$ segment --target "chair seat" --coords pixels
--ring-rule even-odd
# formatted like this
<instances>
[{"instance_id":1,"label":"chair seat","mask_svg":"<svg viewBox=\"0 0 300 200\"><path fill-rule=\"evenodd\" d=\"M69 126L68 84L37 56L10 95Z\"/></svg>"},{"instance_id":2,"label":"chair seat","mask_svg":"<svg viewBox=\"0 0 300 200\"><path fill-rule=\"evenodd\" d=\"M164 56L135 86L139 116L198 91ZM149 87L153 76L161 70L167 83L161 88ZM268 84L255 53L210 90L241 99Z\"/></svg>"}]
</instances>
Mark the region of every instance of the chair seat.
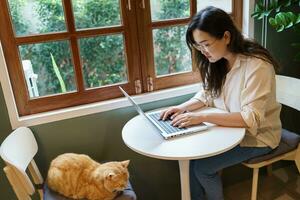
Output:
<instances>
[{"instance_id":1,"label":"chair seat","mask_svg":"<svg viewBox=\"0 0 300 200\"><path fill-rule=\"evenodd\" d=\"M43 191L44 195L43 199L46 200L73 200L72 198L68 198L61 195L56 192L55 192L48 187L47 184L44 184ZM131 184L129 183L127 188L117 196L114 200L136 200L136 195L132 188Z\"/></svg>"},{"instance_id":2,"label":"chair seat","mask_svg":"<svg viewBox=\"0 0 300 200\"><path fill-rule=\"evenodd\" d=\"M244 163L249 164L255 164L264 161L269 160L273 158L296 149L300 141L300 136L297 134L289 131L285 129L282 129L281 141L280 142L279 146L273 150L269 153L261 156L250 159L244 162Z\"/></svg>"}]
</instances>

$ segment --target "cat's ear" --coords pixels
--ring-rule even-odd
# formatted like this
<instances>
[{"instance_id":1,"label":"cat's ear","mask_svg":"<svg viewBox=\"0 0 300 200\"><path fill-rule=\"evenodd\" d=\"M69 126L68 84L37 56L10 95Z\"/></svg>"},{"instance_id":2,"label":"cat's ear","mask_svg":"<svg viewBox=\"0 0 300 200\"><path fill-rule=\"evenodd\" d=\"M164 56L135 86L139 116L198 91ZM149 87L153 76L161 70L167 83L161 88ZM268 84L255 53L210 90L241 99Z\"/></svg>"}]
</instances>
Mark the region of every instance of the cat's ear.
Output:
<instances>
[{"instance_id":1,"label":"cat's ear","mask_svg":"<svg viewBox=\"0 0 300 200\"><path fill-rule=\"evenodd\" d=\"M124 168L127 168L129 164L130 160L124 160L126 161L122 161L121 164Z\"/></svg>"}]
</instances>

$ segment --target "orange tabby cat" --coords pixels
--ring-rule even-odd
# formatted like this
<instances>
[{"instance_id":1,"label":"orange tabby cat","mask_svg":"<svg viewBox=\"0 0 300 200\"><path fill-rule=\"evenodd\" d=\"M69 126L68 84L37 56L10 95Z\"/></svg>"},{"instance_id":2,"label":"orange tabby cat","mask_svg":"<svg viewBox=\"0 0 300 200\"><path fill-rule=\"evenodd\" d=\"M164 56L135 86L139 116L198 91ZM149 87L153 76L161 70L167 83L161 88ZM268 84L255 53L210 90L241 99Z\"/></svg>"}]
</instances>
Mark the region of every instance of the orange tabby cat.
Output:
<instances>
[{"instance_id":1,"label":"orange tabby cat","mask_svg":"<svg viewBox=\"0 0 300 200\"><path fill-rule=\"evenodd\" d=\"M85 198L91 200L111 200L116 196L118 192L126 188L129 176L128 169L129 160L118 162L110 162L102 164L98 163L86 155L70 153L59 155L59 156L52 161L48 173L47 182L49 187L53 190L67 197L77 199Z\"/></svg>"}]
</instances>

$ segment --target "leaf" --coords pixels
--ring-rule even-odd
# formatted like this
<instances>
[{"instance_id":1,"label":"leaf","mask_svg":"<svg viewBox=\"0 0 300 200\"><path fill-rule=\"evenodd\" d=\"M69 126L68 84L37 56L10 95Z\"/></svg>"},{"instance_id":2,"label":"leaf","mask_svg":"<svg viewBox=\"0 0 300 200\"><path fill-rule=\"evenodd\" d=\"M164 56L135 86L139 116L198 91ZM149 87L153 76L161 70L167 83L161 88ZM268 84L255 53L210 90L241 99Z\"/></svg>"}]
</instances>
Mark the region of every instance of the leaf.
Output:
<instances>
[{"instance_id":1,"label":"leaf","mask_svg":"<svg viewBox=\"0 0 300 200\"><path fill-rule=\"evenodd\" d=\"M296 19L296 17L292 12L288 12L284 14L286 15L285 16L288 24L286 25L285 29L287 29L293 26Z\"/></svg>"},{"instance_id":2,"label":"leaf","mask_svg":"<svg viewBox=\"0 0 300 200\"><path fill-rule=\"evenodd\" d=\"M259 13L256 19L260 20L263 19L264 15L263 13Z\"/></svg>"},{"instance_id":3,"label":"leaf","mask_svg":"<svg viewBox=\"0 0 300 200\"><path fill-rule=\"evenodd\" d=\"M263 12L264 16L268 17L272 11L273 9L269 10L267 10Z\"/></svg>"},{"instance_id":4,"label":"leaf","mask_svg":"<svg viewBox=\"0 0 300 200\"><path fill-rule=\"evenodd\" d=\"M284 28L286 29L290 28L294 25L293 21L292 21Z\"/></svg>"},{"instance_id":5,"label":"leaf","mask_svg":"<svg viewBox=\"0 0 300 200\"><path fill-rule=\"evenodd\" d=\"M296 24L300 23L300 13L299 13L297 18L295 22L295 24ZM300 5L299 4L299 6L300 6Z\"/></svg>"},{"instance_id":6,"label":"leaf","mask_svg":"<svg viewBox=\"0 0 300 200\"><path fill-rule=\"evenodd\" d=\"M276 31L279 32L283 31L284 30L284 26L283 25L279 25L276 27Z\"/></svg>"},{"instance_id":7,"label":"leaf","mask_svg":"<svg viewBox=\"0 0 300 200\"><path fill-rule=\"evenodd\" d=\"M277 25L277 24L274 18L269 18L269 22L271 26L275 28Z\"/></svg>"},{"instance_id":8,"label":"leaf","mask_svg":"<svg viewBox=\"0 0 300 200\"><path fill-rule=\"evenodd\" d=\"M285 16L290 20L294 22L296 21L297 17L293 12L289 12L285 13Z\"/></svg>"},{"instance_id":9,"label":"leaf","mask_svg":"<svg viewBox=\"0 0 300 200\"><path fill-rule=\"evenodd\" d=\"M261 12L255 12L251 14L251 18L252 17L256 19L258 19L259 15L260 17Z\"/></svg>"},{"instance_id":10,"label":"leaf","mask_svg":"<svg viewBox=\"0 0 300 200\"><path fill-rule=\"evenodd\" d=\"M261 12L257 19L260 20L264 18L264 14L262 13Z\"/></svg>"},{"instance_id":11,"label":"leaf","mask_svg":"<svg viewBox=\"0 0 300 200\"><path fill-rule=\"evenodd\" d=\"M288 24L287 18L284 13L278 13L275 17L276 25L277 23L276 27L276 31L279 32L283 31L284 29Z\"/></svg>"},{"instance_id":12,"label":"leaf","mask_svg":"<svg viewBox=\"0 0 300 200\"><path fill-rule=\"evenodd\" d=\"M53 69L59 81L61 89L61 92L65 93L66 92L66 88L65 84L61 75L58 67L52 54L51 52L50 54L52 62Z\"/></svg>"},{"instance_id":13,"label":"leaf","mask_svg":"<svg viewBox=\"0 0 300 200\"><path fill-rule=\"evenodd\" d=\"M279 5L276 9L276 13L280 12L280 11L282 7L282 5Z\"/></svg>"},{"instance_id":14,"label":"leaf","mask_svg":"<svg viewBox=\"0 0 300 200\"><path fill-rule=\"evenodd\" d=\"M287 27L287 23L288 24L284 13L278 13L277 15L276 13L275 20L278 25L281 25L285 27L286 25Z\"/></svg>"}]
</instances>

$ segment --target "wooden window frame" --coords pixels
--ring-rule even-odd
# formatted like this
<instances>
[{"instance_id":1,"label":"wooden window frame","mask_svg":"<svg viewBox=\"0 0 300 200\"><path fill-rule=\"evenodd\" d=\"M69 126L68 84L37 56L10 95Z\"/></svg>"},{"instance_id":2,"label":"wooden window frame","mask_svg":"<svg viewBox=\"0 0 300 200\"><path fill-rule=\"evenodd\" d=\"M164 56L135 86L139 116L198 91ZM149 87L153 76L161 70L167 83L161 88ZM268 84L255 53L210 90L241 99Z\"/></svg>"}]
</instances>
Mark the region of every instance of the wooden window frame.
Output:
<instances>
[{"instance_id":1,"label":"wooden window frame","mask_svg":"<svg viewBox=\"0 0 300 200\"><path fill-rule=\"evenodd\" d=\"M149 77L153 77L155 90L199 82L199 74L193 64L193 71L191 72L155 78L152 37L152 30L156 28L188 24L191 18L196 12L196 0L190 0L190 6L191 15L187 18L151 22L150 5L150 0L141 0L131 1L131 9L128 9L128 4L130 0L120 0L120 6L123 25L118 26L80 30L76 30L73 15L71 1L67 0L62 0L65 13L66 27L66 32L51 33L36 35L15 37L11 19L9 13L8 0L0 1L0 7L2 11L0 14L0 23L1 27L6 27L5 31L0 31L0 37L9 74L19 115L22 116L69 107L91 103L116 98L122 96L117 86L120 85L130 94L135 94L135 80L140 80L142 85L142 92L148 92L147 82ZM69 41L70 44L75 76L77 90L78 91L30 99L24 76L18 48L19 45L39 43L44 42L58 41L63 40ZM122 84L111 85L99 88L85 89L79 53L78 39L93 36L107 35L109 34L122 34L124 38L124 48L127 53L126 58L128 73L128 83ZM241 28L242 20L242 2L238 0L233 0L232 17Z\"/></svg>"},{"instance_id":2,"label":"wooden window frame","mask_svg":"<svg viewBox=\"0 0 300 200\"><path fill-rule=\"evenodd\" d=\"M174 87L186 84L190 84L199 82L200 78L200 74L197 69L194 63L192 63L192 71L184 73L173 74L166 76L156 77L155 71L154 56L153 37L152 30L159 28L164 28L179 25L187 25L192 18L197 12L196 6L197 2L196 0L190 0L190 12L191 14L189 18L175 19L151 22L150 0L145 2L146 10L141 9L141 4L137 1L140 8L138 11L138 26L143 31L139 31L139 41L146 41L140 45L141 50L140 51L142 55L141 59L143 76L143 82L147 83L148 77L151 77L153 81L154 90L158 90L167 88ZM232 0L232 11L231 15L236 24L238 28L242 29L242 9L243 5L241 0ZM147 85L148 84L144 84L144 91L147 91Z\"/></svg>"}]
</instances>

